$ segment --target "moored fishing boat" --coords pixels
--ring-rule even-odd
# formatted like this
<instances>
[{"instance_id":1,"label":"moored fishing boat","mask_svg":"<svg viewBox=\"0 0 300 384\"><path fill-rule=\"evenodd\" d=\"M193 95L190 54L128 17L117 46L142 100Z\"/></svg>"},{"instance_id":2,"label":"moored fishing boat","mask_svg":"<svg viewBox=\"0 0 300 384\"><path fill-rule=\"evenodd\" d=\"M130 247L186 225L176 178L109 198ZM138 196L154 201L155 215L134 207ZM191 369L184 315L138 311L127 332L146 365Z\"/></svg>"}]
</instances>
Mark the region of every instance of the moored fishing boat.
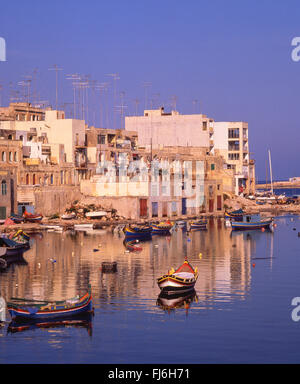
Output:
<instances>
[{"instance_id":1,"label":"moored fishing boat","mask_svg":"<svg viewBox=\"0 0 300 384\"><path fill-rule=\"evenodd\" d=\"M253 229L270 228L270 226L273 222L273 218L267 218L261 219L260 214L255 214L251 215L244 215L242 220L240 221L232 221L231 224L233 230L246 230Z\"/></svg>"},{"instance_id":2,"label":"moored fishing boat","mask_svg":"<svg viewBox=\"0 0 300 384\"><path fill-rule=\"evenodd\" d=\"M20 224L18 223L23 223L25 219L24 218L23 216L19 216L19 215L12 214L10 217L11 220L15 223Z\"/></svg>"},{"instance_id":3,"label":"moored fishing boat","mask_svg":"<svg viewBox=\"0 0 300 384\"><path fill-rule=\"evenodd\" d=\"M14 241L18 244L23 245L26 249L30 248L30 242L29 244L30 236L22 230L18 230L18 231L9 235L9 239L13 240Z\"/></svg>"},{"instance_id":4,"label":"moored fishing boat","mask_svg":"<svg viewBox=\"0 0 300 384\"><path fill-rule=\"evenodd\" d=\"M41 320L59 318L67 317L81 314L83 313L92 311L92 299L90 286L87 293L81 297L78 296L71 299L60 301L42 301L20 298L11 298L7 304L7 308L12 318L12 319L33 320Z\"/></svg>"},{"instance_id":5,"label":"moored fishing boat","mask_svg":"<svg viewBox=\"0 0 300 384\"><path fill-rule=\"evenodd\" d=\"M152 227L148 225L129 225L124 228L124 233L126 238L131 238L146 239L151 238L152 232Z\"/></svg>"},{"instance_id":6,"label":"moored fishing boat","mask_svg":"<svg viewBox=\"0 0 300 384\"><path fill-rule=\"evenodd\" d=\"M161 290L165 292L185 292L194 289L194 287L198 277L198 272L197 268L194 269L186 259L184 262L176 271L172 268L167 274L160 277L157 280L158 285Z\"/></svg>"},{"instance_id":7,"label":"moored fishing boat","mask_svg":"<svg viewBox=\"0 0 300 384\"><path fill-rule=\"evenodd\" d=\"M84 215L88 218L93 219L99 219L106 216L107 214L107 212L105 211L95 211L91 212L88 212Z\"/></svg>"},{"instance_id":8,"label":"moored fishing boat","mask_svg":"<svg viewBox=\"0 0 300 384\"><path fill-rule=\"evenodd\" d=\"M241 221L243 219L244 211L241 209L238 210L230 212L225 212L225 218L235 220Z\"/></svg>"},{"instance_id":9,"label":"moored fishing boat","mask_svg":"<svg viewBox=\"0 0 300 384\"><path fill-rule=\"evenodd\" d=\"M0 256L3 258L5 256L10 256L17 255L25 251L28 247L27 243L19 243L13 240L3 236L1 236L0 239L0 247L2 251L1 253L4 253Z\"/></svg>"},{"instance_id":10,"label":"moored fishing boat","mask_svg":"<svg viewBox=\"0 0 300 384\"><path fill-rule=\"evenodd\" d=\"M42 221L43 217L41 214L35 214L29 213L26 211L24 211L23 216L25 220L25 221L33 223L37 222L38 223Z\"/></svg>"},{"instance_id":11,"label":"moored fishing boat","mask_svg":"<svg viewBox=\"0 0 300 384\"><path fill-rule=\"evenodd\" d=\"M191 221L190 225L190 229L207 229L207 221L205 220L194 220L196 221Z\"/></svg>"},{"instance_id":12,"label":"moored fishing boat","mask_svg":"<svg viewBox=\"0 0 300 384\"><path fill-rule=\"evenodd\" d=\"M153 224L151 225L152 229L152 234L160 234L165 235L170 234L170 230L172 229L173 225L171 222L161 222L158 224Z\"/></svg>"},{"instance_id":13,"label":"moored fishing boat","mask_svg":"<svg viewBox=\"0 0 300 384\"><path fill-rule=\"evenodd\" d=\"M72 213L66 213L61 216L61 219L66 220L71 220L76 218L76 213L74 212L70 212Z\"/></svg>"}]
</instances>

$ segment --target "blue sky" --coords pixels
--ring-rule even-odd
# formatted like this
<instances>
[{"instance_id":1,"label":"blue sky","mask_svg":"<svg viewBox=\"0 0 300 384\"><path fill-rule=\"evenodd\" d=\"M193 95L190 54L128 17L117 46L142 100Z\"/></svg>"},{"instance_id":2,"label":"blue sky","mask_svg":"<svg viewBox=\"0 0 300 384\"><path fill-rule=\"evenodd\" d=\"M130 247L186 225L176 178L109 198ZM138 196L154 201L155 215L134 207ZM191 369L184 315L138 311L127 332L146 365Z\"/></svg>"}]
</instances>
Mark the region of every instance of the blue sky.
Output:
<instances>
[{"instance_id":1,"label":"blue sky","mask_svg":"<svg viewBox=\"0 0 300 384\"><path fill-rule=\"evenodd\" d=\"M258 1L214 0L208 1L192 0L188 1L86 0L41 1L35 0L2 0L0 6L0 36L5 38L7 46L7 62L0 62L0 82L3 86L2 105L9 102L9 82L13 90L22 88L16 84L37 69L35 87L41 98L55 105L55 73L47 69L57 63L63 70L59 72L59 104L72 103L72 87L65 75L72 73L84 74L101 83L110 82L107 101L110 113L112 109L113 88L110 73L118 73L120 78L117 82L117 103L121 105L120 92L124 92L124 102L127 114L133 114L135 110L134 99L139 99L139 114L145 103L145 89L142 84L150 81L152 85L148 90L148 102L153 99L153 105L162 104L169 110L173 94L177 96L177 109L182 113L202 112L218 121L232 121L241 120L249 122L250 150L257 163L257 175L260 180L266 176L267 150L271 149L274 179L281 179L300 175L299 165L299 148L300 62L293 62L291 58L293 36L300 36L300 2L291 0L285 1L262 0ZM99 99L89 90L89 122L100 126ZM111 113L108 124L113 125Z\"/></svg>"}]
</instances>

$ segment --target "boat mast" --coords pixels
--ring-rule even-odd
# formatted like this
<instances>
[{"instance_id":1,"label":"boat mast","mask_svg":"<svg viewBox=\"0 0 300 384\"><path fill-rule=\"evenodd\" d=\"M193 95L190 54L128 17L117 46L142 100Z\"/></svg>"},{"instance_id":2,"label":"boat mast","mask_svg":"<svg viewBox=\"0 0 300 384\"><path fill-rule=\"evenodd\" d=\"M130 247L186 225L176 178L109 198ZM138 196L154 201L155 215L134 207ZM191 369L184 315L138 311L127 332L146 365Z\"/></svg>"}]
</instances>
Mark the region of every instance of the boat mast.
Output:
<instances>
[{"instance_id":1,"label":"boat mast","mask_svg":"<svg viewBox=\"0 0 300 384\"><path fill-rule=\"evenodd\" d=\"M269 149L269 158L270 174L271 190L272 196L273 194L273 185L272 170L271 157L271 153Z\"/></svg>"}]
</instances>

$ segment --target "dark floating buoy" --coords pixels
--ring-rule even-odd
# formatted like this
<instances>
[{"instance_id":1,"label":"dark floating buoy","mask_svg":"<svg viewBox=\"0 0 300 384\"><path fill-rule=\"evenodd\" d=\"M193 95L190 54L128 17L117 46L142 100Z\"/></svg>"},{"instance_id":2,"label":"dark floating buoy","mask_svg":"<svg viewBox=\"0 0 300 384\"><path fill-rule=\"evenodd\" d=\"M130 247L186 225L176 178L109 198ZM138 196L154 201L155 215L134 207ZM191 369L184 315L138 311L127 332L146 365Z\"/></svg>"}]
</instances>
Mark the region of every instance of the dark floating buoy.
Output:
<instances>
[{"instance_id":1,"label":"dark floating buoy","mask_svg":"<svg viewBox=\"0 0 300 384\"><path fill-rule=\"evenodd\" d=\"M117 262L102 262L102 272L117 272Z\"/></svg>"},{"instance_id":2,"label":"dark floating buoy","mask_svg":"<svg viewBox=\"0 0 300 384\"><path fill-rule=\"evenodd\" d=\"M296 229L297 228L293 228L294 232Z\"/></svg>"},{"instance_id":3,"label":"dark floating buoy","mask_svg":"<svg viewBox=\"0 0 300 384\"><path fill-rule=\"evenodd\" d=\"M298 237L300 237L300 232L298 232Z\"/></svg>"}]
</instances>

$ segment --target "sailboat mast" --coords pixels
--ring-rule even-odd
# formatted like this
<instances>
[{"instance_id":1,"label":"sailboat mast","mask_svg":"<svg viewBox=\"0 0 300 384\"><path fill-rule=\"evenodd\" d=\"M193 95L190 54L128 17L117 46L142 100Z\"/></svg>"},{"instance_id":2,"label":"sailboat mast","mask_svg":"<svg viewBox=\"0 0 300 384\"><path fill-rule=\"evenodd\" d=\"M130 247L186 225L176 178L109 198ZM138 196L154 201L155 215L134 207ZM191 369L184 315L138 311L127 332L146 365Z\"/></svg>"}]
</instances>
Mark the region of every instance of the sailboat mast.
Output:
<instances>
[{"instance_id":1,"label":"sailboat mast","mask_svg":"<svg viewBox=\"0 0 300 384\"><path fill-rule=\"evenodd\" d=\"M272 196L273 194L273 183L272 170L271 157L271 153L269 149L269 158L270 174L271 190Z\"/></svg>"}]
</instances>

